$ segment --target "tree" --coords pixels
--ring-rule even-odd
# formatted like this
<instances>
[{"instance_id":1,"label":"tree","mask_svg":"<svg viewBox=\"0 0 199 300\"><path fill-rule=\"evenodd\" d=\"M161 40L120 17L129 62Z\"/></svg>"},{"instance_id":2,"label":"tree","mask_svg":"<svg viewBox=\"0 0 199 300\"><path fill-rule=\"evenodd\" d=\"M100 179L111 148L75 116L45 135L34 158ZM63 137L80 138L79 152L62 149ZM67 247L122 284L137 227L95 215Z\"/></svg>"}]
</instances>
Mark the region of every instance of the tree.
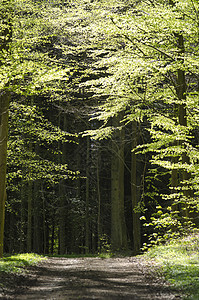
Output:
<instances>
[{"instance_id":1,"label":"tree","mask_svg":"<svg viewBox=\"0 0 199 300\"><path fill-rule=\"evenodd\" d=\"M140 209L138 200L137 189L137 175L136 168L137 170L136 152L135 154L137 143L137 125L135 121L132 124L132 133L133 137L132 146L131 168L131 189L132 207L133 213L132 211L133 217L133 246L134 254L138 254L140 251L141 246L140 217Z\"/></svg>"},{"instance_id":2,"label":"tree","mask_svg":"<svg viewBox=\"0 0 199 300\"><path fill-rule=\"evenodd\" d=\"M5 82L0 91L0 257L4 256L3 255L3 247L4 225L5 212L6 190L6 176L7 154L7 150L8 128L8 115L9 107L10 95L7 82ZM1 26L0 33L1 34L0 39L0 69L6 68L7 63L9 66L10 51L12 35L12 2L7 0L3 0L0 6L0 22Z\"/></svg>"},{"instance_id":3,"label":"tree","mask_svg":"<svg viewBox=\"0 0 199 300\"><path fill-rule=\"evenodd\" d=\"M109 76L97 81L95 91L107 96L106 100L101 107L101 113L97 116L98 120L104 120L105 125L108 124L108 120L120 112L125 111L124 122L128 122L133 119L139 122L147 118L150 129L151 140L143 145L143 153L150 152L151 156L150 163L155 166L163 168L172 175L171 179L175 192L166 193L163 198L169 200L164 205L166 213L161 215L162 220L170 220L170 227L176 217L175 212L169 216L170 206L183 203L180 214L183 220L183 210L187 211L184 216L188 215L188 207L191 202L190 196L198 193L198 177L197 173L198 167L197 159L198 155L197 145L193 141L193 132L198 130L197 116L198 82L198 1L183 1L167 2L159 0L148 3L142 1L130 4L119 3L116 9L108 12L109 18L105 23L100 23L101 30L106 36L109 49L114 49L113 53L107 52L101 60L101 66L106 65ZM108 4L106 8L102 8L102 15L109 10Z\"/></svg>"},{"instance_id":4,"label":"tree","mask_svg":"<svg viewBox=\"0 0 199 300\"><path fill-rule=\"evenodd\" d=\"M115 250L127 248L127 234L130 247L138 254L141 245L140 214L143 213L148 220L155 213L158 217L157 222L169 220L171 228L177 214L184 221L192 200L197 206L198 180L198 101L198 53L198 5L196 0L180 0L175 2L158 0L148 2L144 1L133 2L129 1L95 1L91 2L75 0L72 4L58 1L50 3L27 0L29 1L15 1L15 17L12 50L12 60L8 69L5 60L1 67L1 90L8 91L6 84L11 77L12 97L10 103L10 127L8 149L8 195L6 219L6 247L10 249L20 247L12 242L11 235L12 223L21 241L21 251L27 249L24 239L28 232L29 250L33 248L40 252L56 251L60 253L75 252L96 251L98 243L100 249L100 239L105 233L107 242L112 235L112 245ZM81 174L77 181L73 181L78 168Z\"/></svg>"},{"instance_id":5,"label":"tree","mask_svg":"<svg viewBox=\"0 0 199 300\"><path fill-rule=\"evenodd\" d=\"M7 91L3 91L0 98L0 117L1 115L0 121L1 119L0 126L0 257L4 256L3 255L3 245L4 225L5 212L6 190L6 176L7 148L8 126L8 119L9 99L9 95Z\"/></svg>"},{"instance_id":6,"label":"tree","mask_svg":"<svg viewBox=\"0 0 199 300\"><path fill-rule=\"evenodd\" d=\"M114 117L113 122L113 126L117 129L113 137L112 144L111 170L111 205L112 203L111 210L111 244L113 249L117 251L120 250L126 250L127 246L127 240L126 227L124 213L124 128L118 128L120 124L120 115Z\"/></svg>"},{"instance_id":7,"label":"tree","mask_svg":"<svg viewBox=\"0 0 199 300\"><path fill-rule=\"evenodd\" d=\"M28 219L26 219L26 198L22 197L21 224L21 237L24 241L24 236L27 232L28 242L27 246L28 251L32 251L33 222L33 218L36 207L33 206L33 193L35 184L43 180L48 186L51 181L56 185L60 178L72 178L66 164L60 164L50 159L46 152L41 154L43 148L47 148L48 152L55 151L47 146L50 143L56 143L60 140L66 142L69 135L51 124L47 118L43 113L44 107L45 97L41 100L41 93L46 94L49 89L48 84L65 77L67 72L58 66L51 66L49 55L49 51L43 53L40 49L35 49L35 38L38 41L37 46L49 40L52 34L45 32L46 25L37 14L40 9L40 5L45 6L44 4L30 1L17 1L13 3L9 1L4 1L1 5L2 22L1 71L0 75L1 79L1 132L2 137L1 150L2 155L1 158L2 163L1 174L1 202L2 206L1 213L1 240L3 235L5 195L5 178L3 179L6 175L5 160L7 152L7 134L8 108L10 91L12 91L12 97L10 103L10 117L11 121L9 134L8 153L8 170L9 194L19 199L21 195L28 195ZM7 216L8 221L16 217L16 227L18 220L15 213L18 202L9 197L7 204L8 209ZM15 7L15 17L13 23L13 32L10 19L13 6ZM42 36L38 35L38 28L43 32ZM21 241L21 249L25 250L23 243ZM30 15L28 19L24 18L26 14ZM35 22L35 15L37 15L37 22ZM14 42L11 45L11 36ZM47 209L43 206L43 210Z\"/></svg>"}]
</instances>

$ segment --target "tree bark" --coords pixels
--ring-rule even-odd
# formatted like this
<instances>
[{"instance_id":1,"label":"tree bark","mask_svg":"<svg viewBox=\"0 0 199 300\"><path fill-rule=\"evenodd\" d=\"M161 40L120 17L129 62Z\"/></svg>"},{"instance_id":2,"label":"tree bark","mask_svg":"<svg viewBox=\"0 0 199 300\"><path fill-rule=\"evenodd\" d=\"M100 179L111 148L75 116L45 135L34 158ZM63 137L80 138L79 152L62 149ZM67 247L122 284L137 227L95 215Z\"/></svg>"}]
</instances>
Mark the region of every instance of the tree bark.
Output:
<instances>
[{"instance_id":1,"label":"tree bark","mask_svg":"<svg viewBox=\"0 0 199 300\"><path fill-rule=\"evenodd\" d=\"M39 194L40 188L40 182L37 180L36 180L33 185L34 204L33 215L34 226L33 229L33 249L35 253L42 253L42 214L41 216L42 209L42 205L40 197L40 192Z\"/></svg>"},{"instance_id":2,"label":"tree bark","mask_svg":"<svg viewBox=\"0 0 199 300\"><path fill-rule=\"evenodd\" d=\"M46 253L47 245L47 236L46 221L46 203L45 199L44 190L43 184L41 184L41 195L42 205L43 221L42 228L43 226L43 251L44 255Z\"/></svg>"},{"instance_id":3,"label":"tree bark","mask_svg":"<svg viewBox=\"0 0 199 300\"><path fill-rule=\"evenodd\" d=\"M8 127L8 121L9 101L10 95L9 91L7 91L5 86L5 90L0 91L0 257L4 256L3 255L3 246L4 232L5 212L6 190L6 175L7 153ZM2 19L3 26L3 30L0 30L0 57L5 55L5 53L9 55L9 49L12 37L12 31L11 16L10 18L11 12L11 5L10 0L3 0L1 4L3 8L0 14L0 19ZM0 63L1 66L1 60Z\"/></svg>"},{"instance_id":4,"label":"tree bark","mask_svg":"<svg viewBox=\"0 0 199 300\"><path fill-rule=\"evenodd\" d=\"M29 252L29 254L32 250L32 181L29 181L28 184L27 189L28 205L28 214L27 231L27 252Z\"/></svg>"},{"instance_id":5,"label":"tree bark","mask_svg":"<svg viewBox=\"0 0 199 300\"><path fill-rule=\"evenodd\" d=\"M66 254L67 250L66 239L66 221L67 213L66 209L67 209L66 197L66 193L64 185L64 180L61 180L59 184L59 197L60 201L59 214L59 218L60 246L60 254ZM66 163L66 159L67 147L65 142L62 146L60 141L59 143L59 150L62 150L62 152L59 157L59 161L60 165L61 163L65 164ZM67 131L67 122L66 115L63 116L64 119L63 130ZM59 117L59 126L61 129L61 114Z\"/></svg>"},{"instance_id":6,"label":"tree bark","mask_svg":"<svg viewBox=\"0 0 199 300\"><path fill-rule=\"evenodd\" d=\"M132 200L133 228L133 251L135 255L139 253L140 252L141 242L140 223L140 214L138 211L137 191L137 183L136 164L136 154L133 150L132 152L131 159L131 196ZM132 125L133 140L132 141L132 150L136 149L137 143L137 125L135 121L134 121Z\"/></svg>"},{"instance_id":7,"label":"tree bark","mask_svg":"<svg viewBox=\"0 0 199 300\"><path fill-rule=\"evenodd\" d=\"M89 194L90 188L89 190L90 184L90 177L89 179L90 174L89 170L90 158L90 138L88 135L87 139L87 143L86 164L86 207L85 224L85 252L88 253L89 253L90 247L90 231L89 224L90 226L89 217L89 202L90 192Z\"/></svg>"},{"instance_id":8,"label":"tree bark","mask_svg":"<svg viewBox=\"0 0 199 300\"><path fill-rule=\"evenodd\" d=\"M97 224L97 228L98 238L97 243L98 251L100 251L100 247L101 245L100 240L102 232L101 231L101 201L100 184L100 178L99 161L100 155L100 151L98 148L97 159L96 173L97 181L97 190L98 206L98 211Z\"/></svg>"},{"instance_id":9,"label":"tree bark","mask_svg":"<svg viewBox=\"0 0 199 300\"><path fill-rule=\"evenodd\" d=\"M20 216L20 251L21 253L25 252L25 236L26 218L26 189L24 180L22 180L21 185L21 199Z\"/></svg>"},{"instance_id":10,"label":"tree bark","mask_svg":"<svg viewBox=\"0 0 199 300\"><path fill-rule=\"evenodd\" d=\"M127 236L125 220L124 211L124 133L125 135L124 129L119 130L117 129L113 140L112 141L112 147L111 170L111 243L113 250L120 251L118 250L123 250L127 249ZM119 117L115 117L113 121L113 126L118 127L119 125Z\"/></svg>"},{"instance_id":11,"label":"tree bark","mask_svg":"<svg viewBox=\"0 0 199 300\"><path fill-rule=\"evenodd\" d=\"M7 155L7 151L8 129L8 120L9 100L10 96L8 91L2 91L0 97L0 257L4 256L3 255L3 244L4 230L5 212L6 190L6 173Z\"/></svg>"},{"instance_id":12,"label":"tree bark","mask_svg":"<svg viewBox=\"0 0 199 300\"><path fill-rule=\"evenodd\" d=\"M178 98L182 103L179 104L178 109L178 121L180 125L187 127L187 117L186 96L186 84L185 71L181 69L178 69L177 76L177 90ZM185 168L182 172L182 181L183 189L184 187L183 193L185 197L191 197L192 195L192 190L188 188L187 183L183 182L190 179L190 172L189 174ZM180 34L176 34L179 52L179 61L184 62L184 59L180 56L183 56L185 52L183 35ZM182 208L184 213L183 214L185 217L189 217L189 210L186 203L185 202ZM190 162L188 155L184 152L183 151L182 158L182 163L186 163L189 164ZM179 141L183 148L183 145L184 141Z\"/></svg>"}]
</instances>

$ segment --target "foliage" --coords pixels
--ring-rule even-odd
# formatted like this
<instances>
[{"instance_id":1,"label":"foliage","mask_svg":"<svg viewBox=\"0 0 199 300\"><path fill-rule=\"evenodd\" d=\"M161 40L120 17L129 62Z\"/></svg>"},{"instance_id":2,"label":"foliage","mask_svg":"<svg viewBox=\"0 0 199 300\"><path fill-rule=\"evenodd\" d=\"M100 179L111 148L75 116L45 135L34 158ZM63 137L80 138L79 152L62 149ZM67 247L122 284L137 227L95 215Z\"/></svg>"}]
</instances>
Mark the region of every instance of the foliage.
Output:
<instances>
[{"instance_id":1,"label":"foliage","mask_svg":"<svg viewBox=\"0 0 199 300\"><path fill-rule=\"evenodd\" d=\"M10 272L18 273L22 272L24 267L31 266L36 264L41 261L45 259L45 257L35 254L31 253L31 254L26 253L24 254L17 254L10 256L5 256L4 258L0 259L0 272L12 273Z\"/></svg>"},{"instance_id":2,"label":"foliage","mask_svg":"<svg viewBox=\"0 0 199 300\"><path fill-rule=\"evenodd\" d=\"M112 13L109 13L109 26L106 27L106 34L115 42L124 43L123 47L119 50L115 44L115 52L107 57L101 59L101 64L108 66L108 71L111 75L100 80L102 87L109 96L107 101L102 108L102 113L96 118L106 120L116 114L121 110L125 110L125 120L131 120L136 119L142 122L143 114L147 115L149 121L151 125L150 132L152 139L152 143L143 146L153 153L152 163L171 170L175 168L186 170L194 174L198 166L195 159L198 155L197 145L195 145L191 142L192 136L191 131L199 125L194 116L197 109L198 99L197 83L198 39L198 29L197 25L198 9L198 5L196 1L186 1L186 6L184 1L179 1L172 5L165 4L161 1L154 1L153 4L140 3L127 9L123 15L116 10ZM179 68L186 72L186 104L188 113L187 118L188 123L187 126L178 123L178 117L175 113L175 105L181 105L183 100L178 98L177 75ZM176 157L186 152L190 157L190 164L185 164L180 160L175 164L170 161L170 157ZM185 57L179 53L177 37L180 31L185 41ZM176 146L172 145L174 141L184 141ZM195 44L196 48L192 49L191 43ZM184 13L185 6L189 13ZM194 180L197 181L197 174Z\"/></svg>"},{"instance_id":3,"label":"foliage","mask_svg":"<svg viewBox=\"0 0 199 300\"><path fill-rule=\"evenodd\" d=\"M10 109L10 127L8 157L8 198L7 207L9 214L8 223L12 224L13 212L16 212L17 224L27 222L26 216L22 222L20 202L22 197L21 192L25 187L27 195L32 190L34 206L31 213L39 211L40 227L44 239L54 241L58 250L59 229L60 215L65 220L63 226L68 232L68 241L76 249L84 251L85 219L85 174L88 167L90 184L89 225L92 230L93 245L97 234L95 231L97 210L96 158L102 161L107 157L106 165L100 166L99 179L102 202L101 208L108 216L110 189L110 178L109 143L116 129L125 129L125 150L127 154L124 163L126 171L130 165L126 158L130 156L132 136L127 134L131 124L136 120L137 128L137 169L139 202L147 222L144 231L154 243L176 237L186 229L192 227L191 218L187 218L185 211L191 212L198 209L199 178L198 123L198 1L190 0L164 1L160 0L150 1L79 1L45 1L17 0L12 3L14 10L10 15L13 25L12 40L9 56L1 58L4 63L0 65L0 88L9 88L12 95ZM185 93L179 94L179 72L185 75ZM91 139L89 154L89 162L85 162L86 143L84 137L89 135ZM112 123L113 117L120 115L124 116L117 128ZM109 235L110 219L103 216L103 222L107 224L105 231ZM177 170L177 184L172 187L172 176ZM180 110L184 110L184 125L180 120ZM179 38L183 38L184 49L179 49ZM82 178L73 183L78 174L77 169L81 171ZM125 197L129 198L128 184L126 184ZM37 223L33 215L32 231ZM75 232L76 236L72 242L69 237ZM108 245L104 239L104 248L108 251ZM27 213L27 200L23 208ZM131 210L130 205L126 210ZM128 182L129 173L126 177Z\"/></svg>"},{"instance_id":4,"label":"foliage","mask_svg":"<svg viewBox=\"0 0 199 300\"><path fill-rule=\"evenodd\" d=\"M99 257L103 258L107 258L112 256L111 251L111 244L109 242L108 236L105 234L104 234L99 237L99 244L100 244L98 248L99 254L98 252Z\"/></svg>"},{"instance_id":5,"label":"foliage","mask_svg":"<svg viewBox=\"0 0 199 300\"><path fill-rule=\"evenodd\" d=\"M199 273L199 267L198 263L199 255L199 238L197 230L196 232L183 238L176 239L164 245L152 247L144 256L150 259L154 259L162 266L164 275L167 280L181 291L187 295L185 299L198 299L199 295L199 285L198 281Z\"/></svg>"},{"instance_id":6,"label":"foliage","mask_svg":"<svg viewBox=\"0 0 199 300\"><path fill-rule=\"evenodd\" d=\"M8 3L14 7L10 12L9 20L12 22L12 41L10 48L9 56L1 66L1 88L8 88L12 93L10 112L10 121L8 167L11 171L8 176L11 181L16 179L31 180L45 178L50 182L54 181L57 183L60 178L74 178L76 174L68 170L67 164L57 164L58 159L57 142L70 142L72 135L64 132L55 125L51 123L43 113L44 108L42 104L35 103L34 96L43 95L49 92L49 83L51 92L56 90L56 84L59 85L61 80L66 81L68 69L59 66L58 61L52 62L49 52L52 51L49 46L55 30L59 31L59 28L52 26L52 22L47 21L49 14L45 4L41 1L31 1L21 0ZM36 152L35 147L41 147L45 148L47 152L53 152L56 159L52 159L48 156L42 157ZM54 149L49 146L53 144ZM44 111L48 110L47 106Z\"/></svg>"},{"instance_id":7,"label":"foliage","mask_svg":"<svg viewBox=\"0 0 199 300\"><path fill-rule=\"evenodd\" d=\"M172 210L170 206L164 208L159 205L157 207L156 205L156 210L152 215L149 222L144 221L146 222L142 225L145 227L151 227L150 233L148 236L148 242L143 244L142 250L146 250L151 247L155 245L163 244L179 237L183 235L183 234L187 234L193 231L193 229L195 226L193 222L188 218L180 216L180 212L178 211ZM142 220L147 220L143 217L141 217ZM146 233L145 236L147 235Z\"/></svg>"},{"instance_id":8,"label":"foliage","mask_svg":"<svg viewBox=\"0 0 199 300\"><path fill-rule=\"evenodd\" d=\"M61 181L72 180L76 179L78 172L70 170L66 161L60 159L62 153L63 145L76 142L77 135L71 134L60 128L59 119L59 109L53 107L53 96L61 91L62 93L69 75L69 70L67 65L60 62L56 54L60 51L56 47L59 42L58 40L62 21L57 19L63 17L60 9L48 6L42 1L17 0L12 2L12 9L9 16L12 23L12 43L10 43L10 50L9 55L0 66L1 88L8 88L11 94L10 109L10 121L8 149L8 200L6 204L6 227L5 238L12 240L14 238L10 236L8 222L14 223L11 230L16 229L15 238L18 235L20 241L25 243L27 231L27 200L26 195L29 195L30 202L39 201L32 208L29 204L29 232L33 231L31 227L32 213L37 214L39 221L33 221L38 224L38 228L41 229L41 219L45 217L46 210L52 219L55 215L54 211L59 199L58 195L51 197L56 193L52 189L58 190ZM42 197L43 207L41 211L41 201L37 200ZM48 222L44 220L44 228ZM19 216L24 214L24 220ZM48 201L48 208L44 207ZM15 221L9 221L14 217ZM58 96L55 101L59 102ZM51 112L55 109L55 114Z\"/></svg>"},{"instance_id":9,"label":"foliage","mask_svg":"<svg viewBox=\"0 0 199 300\"><path fill-rule=\"evenodd\" d=\"M150 138L146 143L141 143L137 148L143 154L150 153L150 162L156 169L163 169L170 174L171 178L166 194L159 192L163 200L167 200L163 206L163 212L159 210L155 211L151 223L159 232L154 234L165 238L173 236L176 230L180 233L192 224L188 213L198 209L197 201L198 189L198 140L196 132L198 132L198 45L198 1L163 1L147 2L125 3L118 1L114 7L111 1L105 7L103 1L98 12L99 24L94 27L104 38L97 43L104 51L100 59L96 61L96 65L106 68L107 76L86 82L86 86L92 88L96 96L103 96L106 100L98 107L99 111L92 118L104 122L105 128L101 128L95 132L90 130L91 137L101 140L112 134L113 128L108 126L110 121L122 111L124 116L121 126L135 120L140 123L147 119L149 128ZM174 170L178 173L174 188L172 182ZM157 201L157 189L150 193L154 196L154 202ZM107 43L109 47L107 52Z\"/></svg>"},{"instance_id":10,"label":"foliage","mask_svg":"<svg viewBox=\"0 0 199 300\"><path fill-rule=\"evenodd\" d=\"M57 127L46 119L36 106L32 105L18 104L20 103L12 102L10 108L10 129L9 134L10 136L8 148L8 179L11 184L14 180L18 180L22 179L24 181L45 180L49 183L54 184L58 183L60 179L76 178L77 173L69 170L67 164L58 164L56 159L60 154L57 148L58 141L62 143L66 142L70 143L75 136L64 131ZM45 149L45 153L41 153L38 149ZM53 159L50 158L54 155Z\"/></svg>"}]
</instances>

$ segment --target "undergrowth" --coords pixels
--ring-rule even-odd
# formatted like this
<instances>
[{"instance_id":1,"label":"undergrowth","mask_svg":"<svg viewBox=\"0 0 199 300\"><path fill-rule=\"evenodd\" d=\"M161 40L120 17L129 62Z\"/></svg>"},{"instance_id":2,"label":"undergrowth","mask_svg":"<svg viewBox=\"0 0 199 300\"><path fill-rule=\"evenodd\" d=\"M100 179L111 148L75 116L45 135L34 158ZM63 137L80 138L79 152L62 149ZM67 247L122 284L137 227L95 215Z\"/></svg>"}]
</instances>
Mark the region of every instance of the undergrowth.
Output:
<instances>
[{"instance_id":1,"label":"undergrowth","mask_svg":"<svg viewBox=\"0 0 199 300\"><path fill-rule=\"evenodd\" d=\"M167 280L175 287L186 295L184 299L190 300L194 300L199 299L199 234L193 234L189 236L181 239L174 240L164 245L156 246L149 249L145 256L156 259L155 260L163 266L163 272Z\"/></svg>"},{"instance_id":2,"label":"undergrowth","mask_svg":"<svg viewBox=\"0 0 199 300\"><path fill-rule=\"evenodd\" d=\"M21 273L24 269L24 267L29 266L35 265L36 264L42 260L45 259L44 257L36 254L30 253L26 253L24 254L17 254L9 256L5 256L4 258L0 259L0 272L13 273Z\"/></svg>"}]
</instances>

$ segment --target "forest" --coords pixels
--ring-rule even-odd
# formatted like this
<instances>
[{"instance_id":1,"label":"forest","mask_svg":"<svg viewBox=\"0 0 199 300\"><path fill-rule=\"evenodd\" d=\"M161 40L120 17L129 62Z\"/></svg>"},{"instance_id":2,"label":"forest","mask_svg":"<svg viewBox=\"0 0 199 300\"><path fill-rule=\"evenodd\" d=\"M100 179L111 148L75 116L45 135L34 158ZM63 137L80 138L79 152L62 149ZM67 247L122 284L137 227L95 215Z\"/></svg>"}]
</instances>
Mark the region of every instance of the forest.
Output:
<instances>
[{"instance_id":1,"label":"forest","mask_svg":"<svg viewBox=\"0 0 199 300\"><path fill-rule=\"evenodd\" d=\"M199 227L198 211L199 207L199 6L198 0L18 0L0 0L0 258L4 253L73 254L99 253L105 251L138 254L150 247L190 233Z\"/></svg>"}]
</instances>

